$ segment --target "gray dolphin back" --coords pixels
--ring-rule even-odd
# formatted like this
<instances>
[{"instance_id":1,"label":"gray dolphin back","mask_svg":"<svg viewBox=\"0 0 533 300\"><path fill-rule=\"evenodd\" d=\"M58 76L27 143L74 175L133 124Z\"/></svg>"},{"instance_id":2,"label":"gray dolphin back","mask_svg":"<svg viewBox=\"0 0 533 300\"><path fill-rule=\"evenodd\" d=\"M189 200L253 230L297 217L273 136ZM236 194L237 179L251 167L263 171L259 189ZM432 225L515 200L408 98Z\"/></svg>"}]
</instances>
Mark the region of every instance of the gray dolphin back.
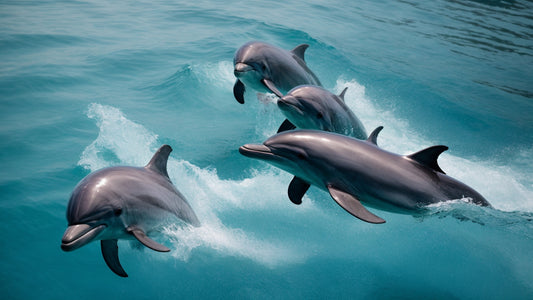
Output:
<instances>
[{"instance_id":1,"label":"gray dolphin back","mask_svg":"<svg viewBox=\"0 0 533 300\"><path fill-rule=\"evenodd\" d=\"M177 196L174 201L168 201L168 209L182 220L194 226L199 226L200 224L199 220L184 196L177 190L170 180L167 169L168 159L172 149L169 145L163 145L154 155L150 161L144 168L163 176L168 182L168 184L164 182L162 184Z\"/></svg>"}]
</instances>

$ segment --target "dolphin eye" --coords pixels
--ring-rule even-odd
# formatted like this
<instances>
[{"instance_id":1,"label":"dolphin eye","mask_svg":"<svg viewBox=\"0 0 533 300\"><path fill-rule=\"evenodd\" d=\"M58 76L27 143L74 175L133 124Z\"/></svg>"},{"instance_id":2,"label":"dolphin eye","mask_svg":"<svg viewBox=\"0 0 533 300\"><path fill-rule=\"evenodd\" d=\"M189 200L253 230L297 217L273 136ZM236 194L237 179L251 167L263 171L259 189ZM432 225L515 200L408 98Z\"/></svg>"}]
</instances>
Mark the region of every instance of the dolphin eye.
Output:
<instances>
[{"instance_id":1,"label":"dolphin eye","mask_svg":"<svg viewBox=\"0 0 533 300\"><path fill-rule=\"evenodd\" d=\"M297 154L297 156L298 158L304 160L302 159L306 159L306 156L304 154L301 153Z\"/></svg>"},{"instance_id":2,"label":"dolphin eye","mask_svg":"<svg viewBox=\"0 0 533 300\"><path fill-rule=\"evenodd\" d=\"M318 119L322 119L323 118L323 114L322 113L318 113L317 116Z\"/></svg>"},{"instance_id":3,"label":"dolphin eye","mask_svg":"<svg viewBox=\"0 0 533 300\"><path fill-rule=\"evenodd\" d=\"M122 213L122 209L118 208L114 210L114 215L116 216L120 216Z\"/></svg>"}]
</instances>

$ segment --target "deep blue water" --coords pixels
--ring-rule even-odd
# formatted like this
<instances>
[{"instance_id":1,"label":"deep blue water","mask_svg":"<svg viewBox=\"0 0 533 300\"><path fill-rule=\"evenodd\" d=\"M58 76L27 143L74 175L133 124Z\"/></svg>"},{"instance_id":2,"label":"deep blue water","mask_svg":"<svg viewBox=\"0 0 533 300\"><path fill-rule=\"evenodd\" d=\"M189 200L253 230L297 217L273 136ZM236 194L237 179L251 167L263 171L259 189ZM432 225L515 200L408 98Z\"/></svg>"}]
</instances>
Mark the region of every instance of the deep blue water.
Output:
<instances>
[{"instance_id":1,"label":"deep blue water","mask_svg":"<svg viewBox=\"0 0 533 300\"><path fill-rule=\"evenodd\" d=\"M0 220L1 224L0 291L3 299L327 298L378 299L533 299L533 119L533 3L529 1L311 1L296 4L288 1L185 1L0 1ZM270 99L247 92L245 106L233 99L233 54L245 41L262 40L286 49L308 42L306 61L327 89L338 93L347 86L346 101L369 131L383 124L379 145L392 152L407 154L438 143L451 147L438 161L446 173L474 187L492 203L495 209L478 207L457 201L432 207L424 217L378 212L388 223L374 226L357 220L338 207L325 192L312 188L301 206L292 205L285 194L292 175L240 155L236 149L245 143L260 143L273 134L284 118ZM77 182L92 171L111 165L145 165L155 150L165 142L173 147L168 173L176 186L188 199L204 225L197 229L169 227L160 241L173 249L171 253L158 253L119 242L121 262L131 277L124 279L113 274L104 263L97 242L70 253L60 251L60 240L67 225L65 214L68 199Z\"/></svg>"}]
</instances>

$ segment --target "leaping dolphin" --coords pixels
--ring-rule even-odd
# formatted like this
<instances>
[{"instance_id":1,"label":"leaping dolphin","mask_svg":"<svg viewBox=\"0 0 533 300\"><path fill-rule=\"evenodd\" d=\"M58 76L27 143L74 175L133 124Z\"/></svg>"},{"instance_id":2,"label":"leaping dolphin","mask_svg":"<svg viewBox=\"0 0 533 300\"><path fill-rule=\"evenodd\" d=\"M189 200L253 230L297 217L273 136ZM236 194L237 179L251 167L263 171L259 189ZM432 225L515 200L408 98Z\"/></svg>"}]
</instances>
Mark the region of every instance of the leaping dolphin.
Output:
<instances>
[{"instance_id":1,"label":"leaping dolphin","mask_svg":"<svg viewBox=\"0 0 533 300\"><path fill-rule=\"evenodd\" d=\"M288 51L263 42L252 41L247 43L237 50L234 57L234 73L237 78L233 90L236 99L240 104L244 103L244 93L247 86L259 92L273 92L277 94L285 93L296 86L306 84L316 85L321 86L320 81L308 67L304 59L304 54L309 45L303 44L296 47L291 51Z\"/></svg>"},{"instance_id":2,"label":"leaping dolphin","mask_svg":"<svg viewBox=\"0 0 533 300\"><path fill-rule=\"evenodd\" d=\"M314 185L328 192L339 205L355 217L370 223L385 223L383 219L368 211L363 204L376 208L393 212L409 213L429 204L456 199L470 198L473 203L484 206L490 206L489 202L476 191L459 181L446 175L438 165L436 158L449 147L444 146L433 146L413 154L404 156L385 151L377 146L377 136L383 127L379 127L364 141L334 133L310 130L296 130L282 132L268 139L262 144L248 144L239 148L240 153L248 157L263 160L295 175L289 186L288 193L290 200L296 204L300 204L304 195L310 186Z\"/></svg>"},{"instance_id":3,"label":"leaping dolphin","mask_svg":"<svg viewBox=\"0 0 533 300\"><path fill-rule=\"evenodd\" d=\"M344 89L338 96L328 91L321 87L308 85L302 85L294 88L278 100L277 105L290 122L300 129L312 129L333 132L346 135L365 140L367 136L366 130L361 122L345 103L344 98L347 88Z\"/></svg>"},{"instance_id":4,"label":"leaping dolphin","mask_svg":"<svg viewBox=\"0 0 533 300\"><path fill-rule=\"evenodd\" d=\"M154 155L148 164L144 167L134 167L122 166L105 168L89 174L79 182L73 191L68 204L67 213L68 227L63 235L61 247L63 251L72 251L85 245L92 241L100 240L103 257L108 266L113 272L122 277L128 276L119 262L117 239L136 239L150 249L161 252L167 252L171 250L151 239L146 235L156 231L169 220L176 217L194 226L199 226L200 222L185 198L175 187L169 178L167 171L167 161L172 148L164 144Z\"/></svg>"}]
</instances>

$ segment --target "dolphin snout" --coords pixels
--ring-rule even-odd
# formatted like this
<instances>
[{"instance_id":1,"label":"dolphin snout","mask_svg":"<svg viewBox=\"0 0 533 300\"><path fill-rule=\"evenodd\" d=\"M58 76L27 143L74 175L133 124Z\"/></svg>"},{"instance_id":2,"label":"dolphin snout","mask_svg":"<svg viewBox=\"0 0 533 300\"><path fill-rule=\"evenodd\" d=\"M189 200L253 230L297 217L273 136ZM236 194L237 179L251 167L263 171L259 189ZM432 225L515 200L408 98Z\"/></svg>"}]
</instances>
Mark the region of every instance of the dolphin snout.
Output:
<instances>
[{"instance_id":1,"label":"dolphin snout","mask_svg":"<svg viewBox=\"0 0 533 300\"><path fill-rule=\"evenodd\" d=\"M259 158L272 155L270 148L264 145L260 144L247 144L240 147L239 150L240 153L245 156L255 158Z\"/></svg>"},{"instance_id":2,"label":"dolphin snout","mask_svg":"<svg viewBox=\"0 0 533 300\"><path fill-rule=\"evenodd\" d=\"M61 249L64 251L72 251L79 248L95 239L106 227L106 225L93 226L86 224L78 224L69 226L65 232L62 239Z\"/></svg>"},{"instance_id":3,"label":"dolphin snout","mask_svg":"<svg viewBox=\"0 0 533 300\"><path fill-rule=\"evenodd\" d=\"M292 108L296 108L301 111L300 104L296 97L288 95L287 95L278 99L277 104L279 108L284 109Z\"/></svg>"},{"instance_id":4,"label":"dolphin snout","mask_svg":"<svg viewBox=\"0 0 533 300\"><path fill-rule=\"evenodd\" d=\"M253 69L250 65L243 63L236 63L234 69L234 73L237 77L241 74L245 72L247 72L253 70Z\"/></svg>"},{"instance_id":5,"label":"dolphin snout","mask_svg":"<svg viewBox=\"0 0 533 300\"><path fill-rule=\"evenodd\" d=\"M293 118L300 118L306 115L306 109L299 100L295 97L288 95L278 99L277 104L279 109L290 119L292 118L293 123L294 122L298 120Z\"/></svg>"}]
</instances>

